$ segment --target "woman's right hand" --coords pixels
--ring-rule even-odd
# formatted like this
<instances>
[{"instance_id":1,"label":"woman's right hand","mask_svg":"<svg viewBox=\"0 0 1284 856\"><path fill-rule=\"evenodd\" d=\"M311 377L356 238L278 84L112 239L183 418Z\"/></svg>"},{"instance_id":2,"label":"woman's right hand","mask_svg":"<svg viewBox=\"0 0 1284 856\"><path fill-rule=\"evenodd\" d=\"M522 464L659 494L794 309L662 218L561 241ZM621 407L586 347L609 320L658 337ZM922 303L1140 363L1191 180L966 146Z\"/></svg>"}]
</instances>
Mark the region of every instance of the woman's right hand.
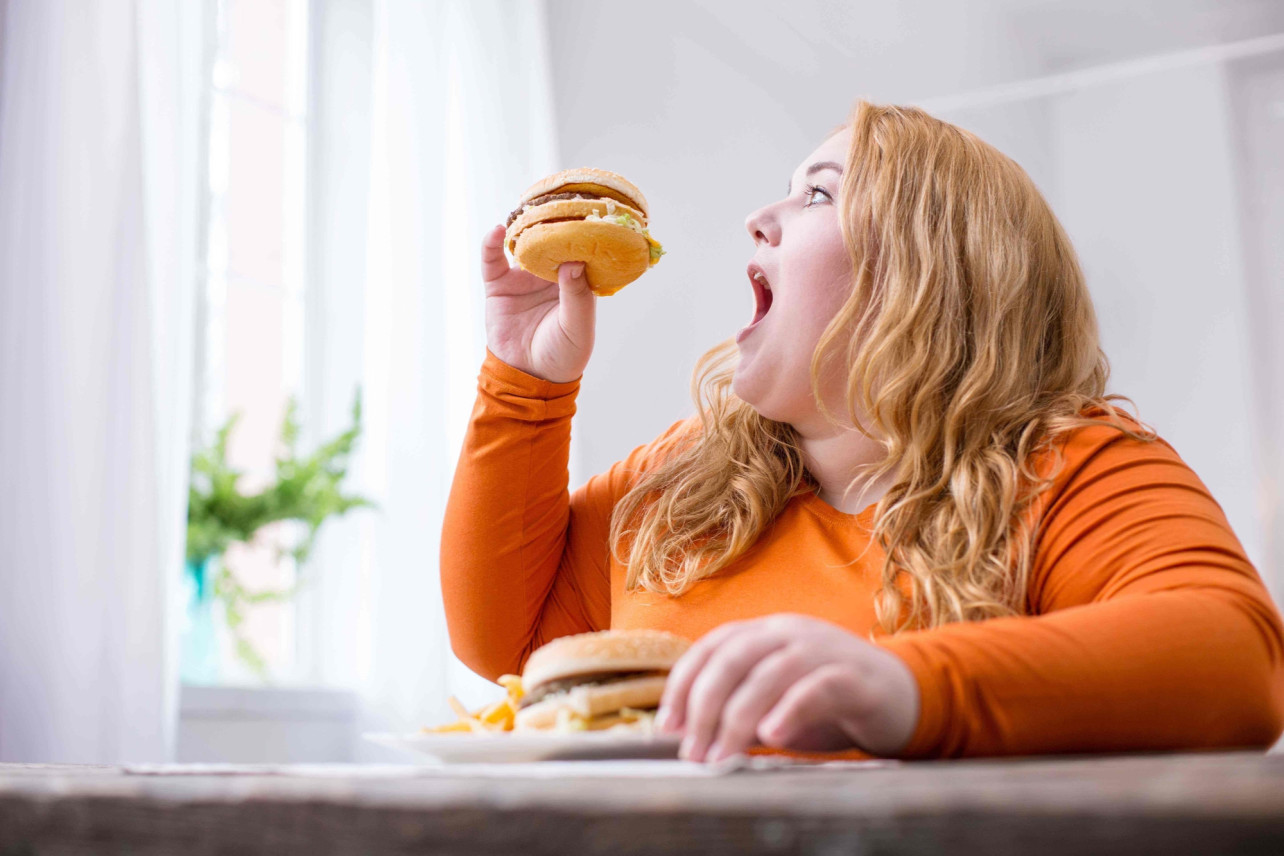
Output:
<instances>
[{"instance_id":1,"label":"woman's right hand","mask_svg":"<svg viewBox=\"0 0 1284 856\"><path fill-rule=\"evenodd\" d=\"M552 283L509 263L504 251L505 227L497 224L484 237L482 249L482 271L486 294L485 321L488 347L493 354L507 364L536 377L555 382L568 382L580 378L590 358L594 342L596 296L589 289L582 262L566 262L558 268L559 282Z\"/></svg>"}]
</instances>

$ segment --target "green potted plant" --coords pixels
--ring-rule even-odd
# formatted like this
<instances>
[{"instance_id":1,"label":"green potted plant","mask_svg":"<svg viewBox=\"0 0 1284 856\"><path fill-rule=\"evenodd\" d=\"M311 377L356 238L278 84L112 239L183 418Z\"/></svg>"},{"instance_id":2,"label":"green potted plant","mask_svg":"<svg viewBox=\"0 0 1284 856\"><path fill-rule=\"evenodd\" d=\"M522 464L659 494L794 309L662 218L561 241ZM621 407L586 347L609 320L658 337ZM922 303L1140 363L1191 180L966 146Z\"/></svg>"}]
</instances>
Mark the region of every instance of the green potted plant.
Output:
<instances>
[{"instance_id":1,"label":"green potted plant","mask_svg":"<svg viewBox=\"0 0 1284 856\"><path fill-rule=\"evenodd\" d=\"M220 557L233 542L250 543L262 527L280 521L298 521L304 533L291 548L275 547L278 561L289 554L301 568L311 552L320 526L328 519L360 507L377 507L364 497L342 493L341 484L347 474L348 461L361 431L361 389L353 397L352 426L308 455L300 457L297 450L299 431L294 397L288 398L281 431L281 446L275 460L275 480L258 493L242 494L237 485L242 473L229 466L226 459L228 439L240 415L234 412L217 432L213 446L194 451L191 464L187 526L185 580L188 593L182 652L183 680L204 684L219 680L218 646L213 605L220 602L238 659L260 677L267 675L265 660L242 631L246 610L253 605L290 599L298 590L299 581L287 589L249 591Z\"/></svg>"}]
</instances>

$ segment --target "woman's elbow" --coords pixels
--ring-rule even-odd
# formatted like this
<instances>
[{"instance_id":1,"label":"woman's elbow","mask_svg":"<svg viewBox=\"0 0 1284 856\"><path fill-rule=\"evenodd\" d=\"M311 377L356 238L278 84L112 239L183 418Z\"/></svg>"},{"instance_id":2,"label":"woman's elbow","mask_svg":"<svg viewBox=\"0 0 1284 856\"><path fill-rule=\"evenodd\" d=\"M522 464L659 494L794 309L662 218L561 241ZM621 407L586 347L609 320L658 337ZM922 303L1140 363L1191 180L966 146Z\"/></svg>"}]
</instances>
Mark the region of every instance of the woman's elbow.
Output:
<instances>
[{"instance_id":1,"label":"woman's elbow","mask_svg":"<svg viewBox=\"0 0 1284 856\"><path fill-rule=\"evenodd\" d=\"M1239 684L1231 691L1219 693L1221 697L1215 707L1214 722L1208 723L1207 740L1216 748L1230 749L1249 748L1268 748L1274 745L1284 733L1284 668L1263 666L1252 670L1252 674L1242 674Z\"/></svg>"},{"instance_id":2,"label":"woman's elbow","mask_svg":"<svg viewBox=\"0 0 1284 856\"><path fill-rule=\"evenodd\" d=\"M1209 699L1215 720L1208 729L1210 741L1220 748L1270 748L1284 735L1284 622L1269 598L1259 596L1245 597L1242 592L1235 592L1230 601L1235 608L1235 614L1221 622L1222 634L1207 653L1209 661L1205 663L1205 674L1211 678Z\"/></svg>"},{"instance_id":3,"label":"woman's elbow","mask_svg":"<svg viewBox=\"0 0 1284 856\"><path fill-rule=\"evenodd\" d=\"M1267 678L1257 694L1256 703L1246 705L1242 724L1243 732L1249 746L1257 748L1269 748L1276 743L1284 732L1284 669L1275 669Z\"/></svg>"}]
</instances>

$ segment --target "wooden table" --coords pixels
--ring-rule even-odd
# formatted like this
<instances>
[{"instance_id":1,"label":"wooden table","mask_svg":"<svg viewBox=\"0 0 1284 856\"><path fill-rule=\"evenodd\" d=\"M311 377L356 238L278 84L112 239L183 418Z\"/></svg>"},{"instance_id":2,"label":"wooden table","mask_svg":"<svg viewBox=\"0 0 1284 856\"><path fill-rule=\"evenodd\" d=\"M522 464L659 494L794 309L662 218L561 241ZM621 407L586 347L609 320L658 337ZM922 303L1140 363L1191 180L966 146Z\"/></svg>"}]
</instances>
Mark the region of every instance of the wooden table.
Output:
<instances>
[{"instance_id":1,"label":"wooden table","mask_svg":"<svg viewBox=\"0 0 1284 856\"><path fill-rule=\"evenodd\" d=\"M292 774L145 776L112 767L0 765L0 856L50 856L54 854L309 854L503 854L509 856L579 853L815 854L972 853L999 854L1147 854L1247 853L1284 854L1284 756L1247 752L906 763L878 770L797 769L736 773L718 778L620 778L506 779L445 776L425 768L400 776L362 769L324 778Z\"/></svg>"}]
</instances>

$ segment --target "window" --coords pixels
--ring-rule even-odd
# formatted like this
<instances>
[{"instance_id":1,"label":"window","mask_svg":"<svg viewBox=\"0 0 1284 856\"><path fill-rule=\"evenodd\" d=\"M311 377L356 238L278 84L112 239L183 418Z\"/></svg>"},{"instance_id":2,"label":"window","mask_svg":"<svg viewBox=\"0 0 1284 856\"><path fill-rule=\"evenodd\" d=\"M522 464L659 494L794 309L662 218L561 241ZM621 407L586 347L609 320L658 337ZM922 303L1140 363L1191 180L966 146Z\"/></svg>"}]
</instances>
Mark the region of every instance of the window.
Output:
<instances>
[{"instance_id":1,"label":"window","mask_svg":"<svg viewBox=\"0 0 1284 856\"><path fill-rule=\"evenodd\" d=\"M229 440L228 464L243 472L241 491L258 491L274 477L274 460L287 398L303 393L305 293L304 259L307 144L308 0L208 0L215 5L217 43L211 79L204 307L197 365L195 420L199 442L207 444L232 412L241 414ZM259 604L246 614L245 636L263 656L275 678L297 677L293 603ZM295 571L289 558L276 561L274 546L293 536L283 524L263 529L254 545L232 545L223 559L248 590L282 589L293 583ZM253 676L226 646L222 660L224 682L236 682Z\"/></svg>"}]
</instances>

